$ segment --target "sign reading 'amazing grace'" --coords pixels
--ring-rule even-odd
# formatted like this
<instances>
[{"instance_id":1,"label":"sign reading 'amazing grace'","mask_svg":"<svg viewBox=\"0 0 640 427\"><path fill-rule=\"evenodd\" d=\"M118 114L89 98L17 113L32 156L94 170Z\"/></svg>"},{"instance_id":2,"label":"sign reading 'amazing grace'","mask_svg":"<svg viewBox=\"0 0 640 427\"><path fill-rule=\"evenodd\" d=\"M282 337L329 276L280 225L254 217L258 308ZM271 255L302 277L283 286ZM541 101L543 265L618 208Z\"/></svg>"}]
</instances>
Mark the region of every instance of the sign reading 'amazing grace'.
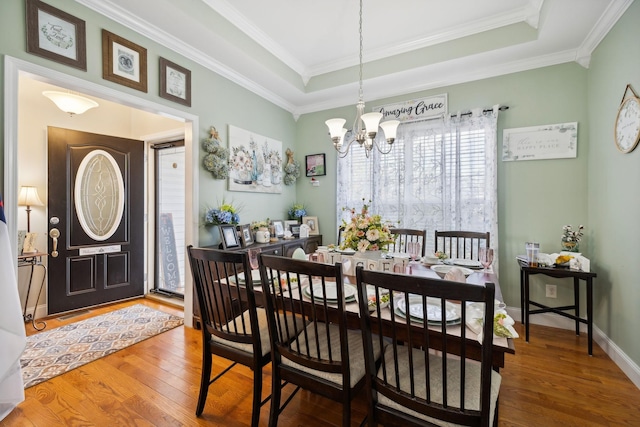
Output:
<instances>
[{"instance_id":1,"label":"sign reading 'amazing grace'","mask_svg":"<svg viewBox=\"0 0 640 427\"><path fill-rule=\"evenodd\" d=\"M447 94L442 94L431 97L407 101L395 104L390 104L374 107L372 111L383 113L382 121L396 119L402 122L407 122L437 117L441 117L447 114L448 103L447 100Z\"/></svg>"}]
</instances>

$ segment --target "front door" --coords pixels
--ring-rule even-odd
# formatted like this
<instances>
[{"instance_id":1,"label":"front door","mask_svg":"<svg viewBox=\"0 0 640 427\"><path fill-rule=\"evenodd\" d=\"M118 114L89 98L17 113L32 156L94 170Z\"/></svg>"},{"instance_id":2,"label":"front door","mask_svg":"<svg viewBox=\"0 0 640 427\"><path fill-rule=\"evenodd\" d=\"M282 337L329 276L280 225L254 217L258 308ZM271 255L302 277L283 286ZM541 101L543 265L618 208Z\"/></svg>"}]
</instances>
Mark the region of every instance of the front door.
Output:
<instances>
[{"instance_id":1,"label":"front door","mask_svg":"<svg viewBox=\"0 0 640 427\"><path fill-rule=\"evenodd\" d=\"M144 142L59 128L48 127L48 176L49 250L48 313L53 314L143 295L144 291L144 181Z\"/></svg>"}]
</instances>

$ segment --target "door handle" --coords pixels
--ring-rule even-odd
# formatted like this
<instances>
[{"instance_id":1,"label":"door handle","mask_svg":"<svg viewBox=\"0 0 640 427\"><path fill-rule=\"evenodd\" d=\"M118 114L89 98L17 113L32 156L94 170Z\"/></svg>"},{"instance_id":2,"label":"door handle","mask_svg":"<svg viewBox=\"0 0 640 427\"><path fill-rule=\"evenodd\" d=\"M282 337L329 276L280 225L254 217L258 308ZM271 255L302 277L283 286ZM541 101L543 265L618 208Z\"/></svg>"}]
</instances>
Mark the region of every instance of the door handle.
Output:
<instances>
[{"instance_id":1,"label":"door handle","mask_svg":"<svg viewBox=\"0 0 640 427\"><path fill-rule=\"evenodd\" d=\"M59 252L57 251L58 239L60 237L60 233L58 229L54 228L50 230L49 235L53 240L53 249L51 253L51 256L55 258L59 255Z\"/></svg>"}]
</instances>

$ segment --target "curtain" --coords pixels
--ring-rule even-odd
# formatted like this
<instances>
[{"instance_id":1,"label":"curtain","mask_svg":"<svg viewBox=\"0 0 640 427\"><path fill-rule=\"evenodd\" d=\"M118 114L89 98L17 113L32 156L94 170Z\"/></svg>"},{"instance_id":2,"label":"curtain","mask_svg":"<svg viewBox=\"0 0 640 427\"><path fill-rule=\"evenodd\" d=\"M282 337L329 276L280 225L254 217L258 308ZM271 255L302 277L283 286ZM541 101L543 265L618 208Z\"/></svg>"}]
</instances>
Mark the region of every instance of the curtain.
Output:
<instances>
[{"instance_id":1,"label":"curtain","mask_svg":"<svg viewBox=\"0 0 640 427\"><path fill-rule=\"evenodd\" d=\"M427 252L434 250L434 230L490 231L491 243L495 253L494 270L498 272L497 163L497 130L498 104L490 112L484 112L480 109L473 109L470 114L459 114L450 118L403 123L399 126L397 138L389 154L382 154L373 149L370 158L365 157L365 150L354 143L348 155L337 162L337 223L348 219L348 213L343 208L360 208L363 202L371 204L371 213L378 213L395 227L427 229Z\"/></svg>"}]
</instances>

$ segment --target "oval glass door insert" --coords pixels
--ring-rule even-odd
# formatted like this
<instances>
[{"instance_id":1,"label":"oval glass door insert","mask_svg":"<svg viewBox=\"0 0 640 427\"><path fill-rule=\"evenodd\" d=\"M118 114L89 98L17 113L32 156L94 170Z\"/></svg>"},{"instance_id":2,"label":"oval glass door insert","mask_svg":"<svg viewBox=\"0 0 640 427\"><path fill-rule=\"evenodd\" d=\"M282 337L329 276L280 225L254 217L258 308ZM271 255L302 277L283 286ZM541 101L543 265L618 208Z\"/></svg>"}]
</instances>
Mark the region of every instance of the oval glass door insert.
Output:
<instances>
[{"instance_id":1,"label":"oval glass door insert","mask_svg":"<svg viewBox=\"0 0 640 427\"><path fill-rule=\"evenodd\" d=\"M115 159L107 152L103 150L94 150L83 159L78 169L74 185L75 207L80 224L83 230L88 236L97 241L105 241L115 233L121 221L124 210L124 183L121 171Z\"/></svg>"}]
</instances>

